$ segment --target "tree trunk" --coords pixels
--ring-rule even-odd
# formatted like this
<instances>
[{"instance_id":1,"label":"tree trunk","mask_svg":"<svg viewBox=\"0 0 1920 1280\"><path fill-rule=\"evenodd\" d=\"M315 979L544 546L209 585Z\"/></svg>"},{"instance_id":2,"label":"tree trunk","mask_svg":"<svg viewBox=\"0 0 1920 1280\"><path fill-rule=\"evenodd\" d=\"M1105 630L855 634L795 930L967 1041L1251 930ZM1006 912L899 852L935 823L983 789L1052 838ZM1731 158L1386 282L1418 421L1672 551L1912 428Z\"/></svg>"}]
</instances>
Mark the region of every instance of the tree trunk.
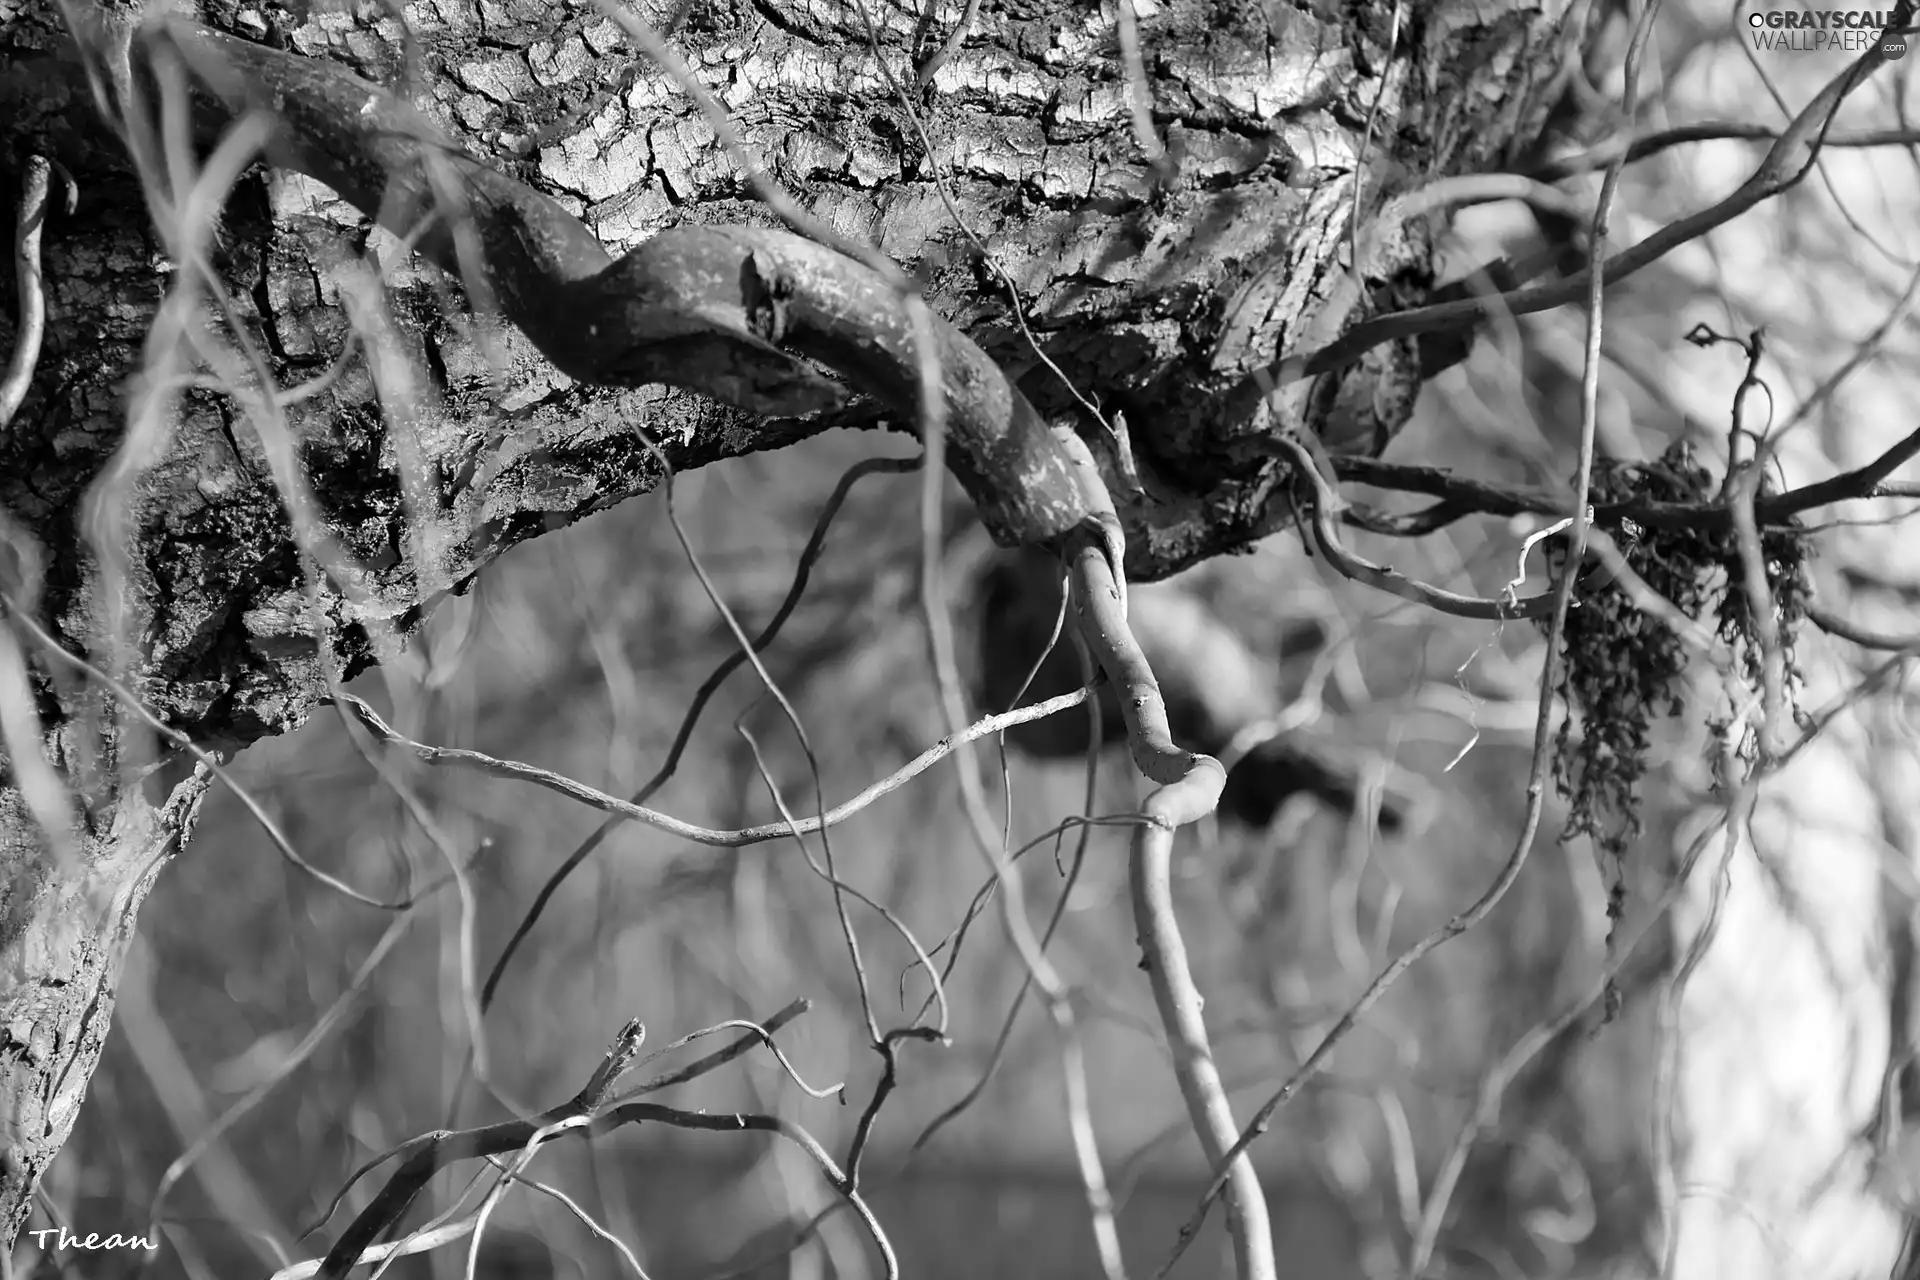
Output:
<instances>
[{"instance_id":1,"label":"tree trunk","mask_svg":"<svg viewBox=\"0 0 1920 1280\"><path fill-rule=\"evenodd\" d=\"M1272 466L1250 444L1268 420L1246 393L1250 373L1306 342L1338 284L1350 234L1390 196L1436 176L1493 169L1528 146L1554 102L1566 51L1584 30L1586 5L1351 7L1138 2L1158 167L1141 152L1112 6L987 6L965 30L962 6L716 4L645 13L682 51L778 180L839 231L878 243L1050 418L1078 421L1076 398L1025 344L1020 317L1069 381L1107 411L1123 410L1153 501L1122 503L1132 577L1150 579L1272 532L1284 519ZM69 649L112 668L172 730L222 754L299 725L326 694L326 673L364 670L507 547L652 488L661 470L629 426L643 422L677 470L794 442L833 425L909 427L869 398L805 418L764 422L688 393L578 385L556 372L517 332L498 332L446 303L446 280L402 266L392 238L379 238L398 341L415 383L404 414L381 402L364 360L285 415L327 532L355 566L314 604L266 450L244 410L220 392L157 382L176 369L177 343L156 321L172 272L118 142L99 122L71 41L50 3L0 9L0 128L13 154L51 154L75 178L78 204L46 228L47 343L25 407L0 434L0 509L45 566L38 585L11 566L0 585ZM692 102L596 14L438 1L407 8L419 56L410 67L389 9L208 10L209 24L399 84L481 159L568 204L618 253L671 223L769 223ZM1 1214L10 1240L83 1095L112 1007L114 978L150 879L186 839L209 777L169 745L149 776L150 736L16 626L32 660L48 759L87 799L72 860L59 859L15 788L0 791L4 1055ZM257 340L283 387L322 374L346 343L342 271L368 243L365 219L309 179L254 170L234 190L211 249L238 323ZM1328 442L1377 449L1404 420L1419 382L1421 354L1402 343L1330 377L1303 411ZM1417 220L1374 263L1355 314L1419 303L1433 284L1428 240Z\"/></svg>"}]
</instances>

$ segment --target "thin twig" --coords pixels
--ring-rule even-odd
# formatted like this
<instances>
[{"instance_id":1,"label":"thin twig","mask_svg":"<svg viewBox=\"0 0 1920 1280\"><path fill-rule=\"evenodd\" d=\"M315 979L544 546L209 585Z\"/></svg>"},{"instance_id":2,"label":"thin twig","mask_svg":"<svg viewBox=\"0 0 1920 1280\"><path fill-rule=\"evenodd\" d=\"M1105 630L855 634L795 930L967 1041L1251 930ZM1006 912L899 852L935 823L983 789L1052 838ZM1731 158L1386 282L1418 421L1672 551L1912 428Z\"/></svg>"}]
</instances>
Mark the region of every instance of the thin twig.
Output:
<instances>
[{"instance_id":1,"label":"thin twig","mask_svg":"<svg viewBox=\"0 0 1920 1280\"><path fill-rule=\"evenodd\" d=\"M1617 282L1800 183L1814 166L1828 128L1843 101L1889 59L1878 41L1823 88L1781 133L1758 168L1739 188L1712 206L1671 223L1610 258L1557 281L1481 298L1469 298L1391 313L1361 322L1319 350L1290 353L1270 368L1257 371L1280 384L1346 367L1378 345L1406 337L1475 325L1495 314L1526 315L1576 301L1589 291L1592 276L1599 273ZM1904 27L1913 18L1914 0L1901 0L1892 12L1891 28Z\"/></svg>"},{"instance_id":2,"label":"thin twig","mask_svg":"<svg viewBox=\"0 0 1920 1280\"><path fill-rule=\"evenodd\" d=\"M1844 382L1878 355L1886 339L1895 327L1907 318L1920 296L1920 265L1916 263L1902 292L1876 327L1853 345L1846 359L1802 401L1779 427L1768 435L1767 448L1773 450L1787 433L1810 417L1813 412L1829 401Z\"/></svg>"},{"instance_id":3,"label":"thin twig","mask_svg":"<svg viewBox=\"0 0 1920 1280\"><path fill-rule=\"evenodd\" d=\"M465 1237L475 1229L476 1217L471 1215L458 1221L429 1230L411 1234L404 1240L388 1244L372 1244L360 1252L357 1261L360 1265L381 1262L396 1258L430 1252ZM322 1259L311 1259L277 1270L268 1280L309 1280L318 1275L323 1264Z\"/></svg>"},{"instance_id":4,"label":"thin twig","mask_svg":"<svg viewBox=\"0 0 1920 1280\"><path fill-rule=\"evenodd\" d=\"M955 972L969 931L998 888L999 876L990 872L985 885L973 896L957 927L935 947L935 953L947 948L947 960L939 975L941 981L949 980ZM1048 640L1040 653L1032 658L1018 688L1006 701L1009 708L1019 706L1058 643L1066 625L1068 600L1063 576L1061 599ZM1003 849L1011 847L1015 793L1014 782L1007 751L1006 736L996 734L995 747L1003 789L1003 815L1001 842ZM1089 716L1098 721L1100 713L1098 699L1089 698L1085 705ZM1089 670L1083 683L1091 689L1096 675ZM1008 853L1009 861L1018 861L1025 848ZM1030 973L1023 981L1023 991L1031 985Z\"/></svg>"},{"instance_id":5,"label":"thin twig","mask_svg":"<svg viewBox=\"0 0 1920 1280\"><path fill-rule=\"evenodd\" d=\"M51 187L51 165L45 156L31 155L25 162L21 196L18 204L14 246L18 304L14 345L5 373L0 376L0 431L4 431L25 399L39 356L45 328L45 299L41 260L41 243Z\"/></svg>"},{"instance_id":6,"label":"thin twig","mask_svg":"<svg viewBox=\"0 0 1920 1280\"><path fill-rule=\"evenodd\" d=\"M19 792L34 823L40 827L58 869L76 875L83 865L81 847L76 837L73 800L67 784L50 758L32 675L23 647L4 616L0 616L0 748L4 748L11 780ZM10 614L18 612L2 595Z\"/></svg>"},{"instance_id":7,"label":"thin twig","mask_svg":"<svg viewBox=\"0 0 1920 1280\"><path fill-rule=\"evenodd\" d=\"M1433 496L1440 502L1422 511L1396 517L1336 503L1342 523L1391 536L1419 536L1468 516L1562 515L1566 500L1544 489L1503 485L1455 474L1444 468L1389 463L1349 454L1333 458L1336 478L1389 490ZM1920 429L1916 429L1869 463L1805 485L1756 498L1756 517L1762 525L1775 526L1804 511L1841 502L1911 495L1908 486L1888 482L1886 477L1920 452ZM1673 502L1634 498L1595 505L1596 518L1605 524L1628 520L1653 528L1715 531L1733 528L1732 510L1723 501Z\"/></svg>"},{"instance_id":8,"label":"thin twig","mask_svg":"<svg viewBox=\"0 0 1920 1280\"><path fill-rule=\"evenodd\" d=\"M1582 419L1571 552L1552 595L1523 822L1506 863L1476 901L1394 958L1372 981L1293 1074L1260 1108L1223 1160L1214 1161L1214 1177L1199 1206L1182 1227L1176 1251L1160 1274L1164 1275L1196 1236L1210 1205L1230 1176L1232 1164L1270 1124L1273 1114L1324 1067L1334 1051L1401 976L1433 950L1477 926L1500 903L1526 863L1544 807L1546 777L1552 750L1561 643L1590 520L1589 498L1596 431L1605 267L1597 261L1586 280L1588 327L1582 385ZM1645 0L1625 61L1623 96L1630 115L1637 100L1640 60L1661 0ZM1605 245L1610 211L1624 165L1621 161L1607 171L1591 223L1591 244ZM1316 476L1309 458L1302 462Z\"/></svg>"},{"instance_id":9,"label":"thin twig","mask_svg":"<svg viewBox=\"0 0 1920 1280\"><path fill-rule=\"evenodd\" d=\"M676 480L671 463L648 432L636 425L635 432L663 470L664 503L669 524L705 595L735 640L736 649L750 665L792 729L804 755L814 796L817 827L821 834L824 867L822 871L832 894L837 922L848 952L862 1010L873 1042L881 1039L871 1000L871 993L857 933L845 901L850 889L837 872L825 815L826 801L818 757L798 710L763 663L757 648L710 578L679 517L676 502ZM917 939L897 917L861 894L860 898L898 931L916 953L922 953ZM782 816L811 863L811 854L777 789L763 767L763 773ZM939 1001L942 1036L947 1010L943 989ZM749 735L748 740L758 761L758 748Z\"/></svg>"},{"instance_id":10,"label":"thin twig","mask_svg":"<svg viewBox=\"0 0 1920 1280\"><path fill-rule=\"evenodd\" d=\"M747 1025L751 1033L674 1071L648 1079L623 1091L618 1098L622 1101L662 1090L706 1074L745 1054L757 1045L764 1044L775 1053L780 1054L771 1036L787 1024L809 1011L812 1002L800 997L760 1023ZM841 1090L845 1086L836 1086L824 1091L811 1090L797 1075L781 1056L780 1060L792 1079L813 1096L824 1097ZM668 1048L674 1048L689 1042L695 1036L687 1036ZM743 1025L736 1020L728 1025Z\"/></svg>"},{"instance_id":11,"label":"thin twig","mask_svg":"<svg viewBox=\"0 0 1920 1280\"><path fill-rule=\"evenodd\" d=\"M1083 810L1078 820L1080 832L1053 911L1039 940L1042 952L1049 948L1079 881L1094 827L1100 823L1092 816L1097 801L1100 751L1103 732L1102 717L1097 702L1087 702L1089 728ZM966 1112L984 1093L1008 1048L1018 1016L1032 988L1032 976L1028 974L1010 1003L987 1059L971 1088L927 1123L909 1147L909 1165L940 1129ZM1083 638L1076 633L1076 645L1082 664L1083 678L1091 683L1096 666ZM1044 653L1012 700L1017 704L1039 668ZM1061 616L1048 646L1048 653L1056 641L1069 597L1063 596ZM1058 843L1068 825L1077 821L1071 818L1056 827L1056 863L1058 859ZM977 895L967 918L981 907L981 895ZM1003 771L1005 767L1005 742L1003 734L1000 744ZM1015 851L1012 857L1016 860L1024 850ZM990 890L995 882L991 881L981 894ZM956 935L955 955L960 943Z\"/></svg>"},{"instance_id":12,"label":"thin twig","mask_svg":"<svg viewBox=\"0 0 1920 1280\"><path fill-rule=\"evenodd\" d=\"M1127 1274L1111 1197L1093 1122L1084 1048L1068 988L1034 934L1028 915L1023 880L1006 850L1006 841L993 830L978 760L971 751L958 756L963 811L977 849L998 882L1000 915L1005 931L1054 1024L1058 1042L1069 1130L1103 1275L1109 1280L1124 1280ZM951 732L965 722L949 624L940 595L936 563L930 553L923 557L923 611L927 621L941 701ZM1109 570L1109 590L1119 603L1124 630L1124 589L1118 585L1124 559L1117 519L1103 484L1097 491L1106 504L1103 527L1083 530L1074 539L1089 546L1088 554L1104 557ZM1093 472L1093 458L1079 438L1068 436L1061 442L1072 452L1076 466ZM936 576L926 576L926 567L934 567Z\"/></svg>"},{"instance_id":13,"label":"thin twig","mask_svg":"<svg viewBox=\"0 0 1920 1280\"><path fill-rule=\"evenodd\" d=\"M1127 624L1112 567L1099 548L1083 540L1071 560L1075 601L1082 635L1117 688L1136 768L1159 786L1142 803L1151 821L1135 830L1129 861L1129 878L1135 924L1155 1002L1173 1054L1175 1074L1192 1123L1210 1165L1219 1169L1229 1195L1229 1226L1239 1280L1275 1280L1277 1272L1265 1197L1250 1157L1232 1149L1236 1126L1209 1044L1202 1011L1203 1000L1194 981L1172 899L1171 862L1174 831L1215 811L1226 774L1218 760L1182 750L1174 744L1157 683Z\"/></svg>"},{"instance_id":14,"label":"thin twig","mask_svg":"<svg viewBox=\"0 0 1920 1280\"><path fill-rule=\"evenodd\" d=\"M623 1260L640 1280L650 1280L647 1273L630 1247L609 1229L603 1226L577 1201L558 1188L520 1174L516 1181L557 1201L592 1234L619 1252ZM498 1158L489 1156L487 1161L500 1169Z\"/></svg>"},{"instance_id":15,"label":"thin twig","mask_svg":"<svg viewBox=\"0 0 1920 1280\"><path fill-rule=\"evenodd\" d=\"M1734 470L1739 475L1730 496L1744 592L1744 605L1760 647L1763 703L1763 725L1757 737L1762 754L1771 754L1786 731L1786 666L1776 602L1755 515L1755 497L1764 474L1758 462Z\"/></svg>"},{"instance_id":16,"label":"thin twig","mask_svg":"<svg viewBox=\"0 0 1920 1280\"><path fill-rule=\"evenodd\" d=\"M752 641L754 651L764 650L776 638L804 596L833 524L856 482L868 475L910 473L919 467L919 459L875 458L862 460L849 467L830 494L797 561L787 593L769 621ZM563 883L624 818L619 816L608 818L580 843L548 878L514 929L481 990L481 1010L488 1010L515 954ZM663 762L653 776L629 797L629 804L643 805L673 777L707 705L730 676L746 663L746 652L736 649L720 662L695 692Z\"/></svg>"},{"instance_id":17,"label":"thin twig","mask_svg":"<svg viewBox=\"0 0 1920 1280\"><path fill-rule=\"evenodd\" d=\"M1133 0L1116 0L1117 38L1128 95L1131 128L1136 142L1154 169L1159 170L1165 161L1166 150L1153 127L1151 83L1146 70L1140 40L1138 19Z\"/></svg>"},{"instance_id":18,"label":"thin twig","mask_svg":"<svg viewBox=\"0 0 1920 1280\"><path fill-rule=\"evenodd\" d=\"M334 1031L346 1025L359 1010L364 995L377 969L417 917L410 911L395 918L360 965L346 987L312 1025L297 1045L288 1050L270 1073L202 1130L182 1153L168 1166L155 1188L149 1212L148 1237L157 1236L163 1204L172 1187L224 1133L253 1110L270 1092L287 1079L320 1048Z\"/></svg>"},{"instance_id":19,"label":"thin twig","mask_svg":"<svg viewBox=\"0 0 1920 1280\"><path fill-rule=\"evenodd\" d=\"M1292 462L1297 477L1305 482L1311 495L1307 504L1314 544L1332 567L1348 578L1450 615L1485 620L1546 617L1553 609L1556 593L1551 590L1524 598L1509 594L1489 598L1466 596L1411 579L1392 568L1369 561L1346 548L1340 541L1331 516L1340 504L1307 447L1289 434L1263 441L1261 446Z\"/></svg>"},{"instance_id":20,"label":"thin twig","mask_svg":"<svg viewBox=\"0 0 1920 1280\"><path fill-rule=\"evenodd\" d=\"M1866 649L1906 653L1920 650L1920 635L1899 636L1869 630L1824 608L1814 607L1808 610L1808 617L1814 624L1830 634Z\"/></svg>"},{"instance_id":21,"label":"thin twig","mask_svg":"<svg viewBox=\"0 0 1920 1280\"><path fill-rule=\"evenodd\" d=\"M916 958L916 963L933 974L932 959L910 927L892 910L849 882L843 881L829 859L823 864L814 861L811 849L797 831L797 820L771 773L757 738L742 724L735 726L748 745L757 770L780 815L796 833L794 838L809 866L833 891L843 937L848 943L851 964L871 1044L885 1055L888 1043L898 1037L943 1041L950 1014L944 984L935 976L931 1002L938 1012L935 1026L921 1027L917 1018L910 1028L882 1033L873 1010L869 978L842 899L850 896L876 913L901 937ZM829 848L823 832L823 848ZM849 1157L850 1171L856 1163Z\"/></svg>"},{"instance_id":22,"label":"thin twig","mask_svg":"<svg viewBox=\"0 0 1920 1280\"><path fill-rule=\"evenodd\" d=\"M1528 175L1544 182L1556 182L1611 166L1623 156L1630 164L1680 145L1699 142L1729 140L1773 143L1782 136L1782 130L1759 124L1709 121L1671 127L1634 137L1623 134L1574 155L1545 161L1531 168ZM1900 128L1829 133L1822 143L1827 148L1870 148L1888 146L1910 146L1920 142L1920 131Z\"/></svg>"},{"instance_id":23,"label":"thin twig","mask_svg":"<svg viewBox=\"0 0 1920 1280\"><path fill-rule=\"evenodd\" d=\"M1661 1277L1673 1276L1679 1245L1677 1176L1675 1170L1675 1084L1679 1068L1680 1044L1678 1021L1685 990L1719 932L1725 900L1731 888L1731 864L1740 849L1743 830L1751 838L1750 825L1758 797L1758 780L1764 773L1770 751L1760 761L1729 804L1724 825L1723 851L1713 877L1705 917L1691 939L1660 1001L1657 1022L1657 1059L1654 1074L1652 1159L1658 1209L1657 1221L1662 1243ZM1730 769L1737 758L1735 731L1731 726L1723 738L1722 767Z\"/></svg>"},{"instance_id":24,"label":"thin twig","mask_svg":"<svg viewBox=\"0 0 1920 1280\"><path fill-rule=\"evenodd\" d=\"M1412 1256L1417 1263L1430 1258L1444 1222L1449 1204L1478 1135L1493 1121L1506 1091L1520 1071L1537 1055L1574 1026L1615 988L1618 979L1649 939L1664 936L1658 927L1676 903L1716 832L1728 821L1723 814L1719 824L1703 830L1684 853L1677 872L1631 938L1614 948L1598 977L1558 1013L1532 1026L1483 1077L1473 1107L1443 1158L1414 1236ZM1758 772L1745 785L1757 785Z\"/></svg>"},{"instance_id":25,"label":"thin twig","mask_svg":"<svg viewBox=\"0 0 1920 1280\"><path fill-rule=\"evenodd\" d=\"M695 843L718 847L736 847L792 836L795 829L780 821L731 830L709 829L620 799L553 771L471 750L431 746L408 739L387 725L373 708L354 695L345 694L345 702L375 735L429 763L464 768L494 776L532 783L599 810L633 820ZM1081 704L1092 692L1082 688L1027 707L978 720L956 736L944 739L893 773L816 818L802 818L795 826L804 835L845 821L931 767L963 745L1020 724L1037 720Z\"/></svg>"},{"instance_id":26,"label":"thin twig","mask_svg":"<svg viewBox=\"0 0 1920 1280\"><path fill-rule=\"evenodd\" d=\"M258 800L212 754L153 713L127 687L86 660L70 652L30 615L20 610L4 593L0 593L0 605L6 606L9 616L38 642L45 653L104 687L120 704L169 742L188 753L224 784L242 802L284 858L299 871L349 899L374 908L391 911L404 911L442 886L445 877L398 901L384 901L368 896L304 859Z\"/></svg>"},{"instance_id":27,"label":"thin twig","mask_svg":"<svg viewBox=\"0 0 1920 1280\"><path fill-rule=\"evenodd\" d=\"M961 17L940 47L915 68L915 81L923 95L932 88L938 74L952 59L962 46L971 32L979 11L980 0L967 0Z\"/></svg>"}]
</instances>

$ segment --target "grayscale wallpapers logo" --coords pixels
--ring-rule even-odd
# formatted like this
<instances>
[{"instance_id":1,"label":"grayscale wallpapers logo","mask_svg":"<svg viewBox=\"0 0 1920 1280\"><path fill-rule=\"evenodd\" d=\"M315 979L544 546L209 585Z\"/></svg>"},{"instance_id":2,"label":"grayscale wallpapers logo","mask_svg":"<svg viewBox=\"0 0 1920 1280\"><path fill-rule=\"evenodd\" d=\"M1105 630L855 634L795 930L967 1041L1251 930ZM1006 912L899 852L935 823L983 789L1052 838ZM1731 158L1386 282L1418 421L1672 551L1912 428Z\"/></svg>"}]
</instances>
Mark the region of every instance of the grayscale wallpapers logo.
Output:
<instances>
[{"instance_id":1,"label":"grayscale wallpapers logo","mask_svg":"<svg viewBox=\"0 0 1920 1280\"><path fill-rule=\"evenodd\" d=\"M1906 52L1913 33L1908 29L1888 30L1895 16L1893 11L1780 9L1747 14L1749 32L1755 52L1836 52L1857 55L1877 46L1887 60L1899 60Z\"/></svg>"}]
</instances>

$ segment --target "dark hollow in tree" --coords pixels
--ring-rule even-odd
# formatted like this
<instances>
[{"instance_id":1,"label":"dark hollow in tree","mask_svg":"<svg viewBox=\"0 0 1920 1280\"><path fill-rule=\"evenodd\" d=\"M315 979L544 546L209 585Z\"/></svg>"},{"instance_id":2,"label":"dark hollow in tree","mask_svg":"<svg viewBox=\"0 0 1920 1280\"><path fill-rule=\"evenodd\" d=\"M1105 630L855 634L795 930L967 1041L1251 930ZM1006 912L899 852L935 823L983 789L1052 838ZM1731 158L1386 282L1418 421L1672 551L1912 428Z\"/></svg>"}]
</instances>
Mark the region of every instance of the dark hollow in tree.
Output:
<instances>
[{"instance_id":1,"label":"dark hollow in tree","mask_svg":"<svg viewBox=\"0 0 1920 1280\"><path fill-rule=\"evenodd\" d=\"M1023 695L1019 687L1053 633L1061 603L1061 575L1057 561L1045 554L1017 551L994 556L975 583L977 670L974 694L985 711L995 713L1065 694L1083 685L1078 658L1064 631ZM1360 771L1333 746L1288 735L1262 741L1231 764L1218 810L1220 818L1257 829L1268 827L1289 798L1304 793L1343 815L1359 812ZM1240 696L1240 691L1206 684L1216 667L1204 652L1177 652L1174 634L1148 624L1137 627L1137 636L1158 678L1175 741L1195 751L1222 757L1237 736L1269 712L1272 703ZM1008 729L1007 742L1029 756L1055 761L1083 755L1088 746L1088 718L1082 711L1069 711ZM1124 750L1127 732L1113 686L1102 681L1098 696L1102 743L1109 749ZM1280 642L1281 659L1318 648L1324 638L1316 626L1290 631ZM1404 821L1399 806L1390 799L1382 804L1378 822L1383 832L1395 833ZM1143 600L1135 610L1153 608Z\"/></svg>"}]
</instances>

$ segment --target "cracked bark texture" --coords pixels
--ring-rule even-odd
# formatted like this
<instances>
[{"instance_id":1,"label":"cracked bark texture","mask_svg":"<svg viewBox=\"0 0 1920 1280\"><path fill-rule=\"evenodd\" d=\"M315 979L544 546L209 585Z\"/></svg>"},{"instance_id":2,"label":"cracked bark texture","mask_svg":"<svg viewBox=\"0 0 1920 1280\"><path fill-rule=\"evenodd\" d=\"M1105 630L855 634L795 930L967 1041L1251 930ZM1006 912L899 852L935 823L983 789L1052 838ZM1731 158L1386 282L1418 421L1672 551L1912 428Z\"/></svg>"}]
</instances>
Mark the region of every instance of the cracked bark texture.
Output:
<instances>
[{"instance_id":1,"label":"cracked bark texture","mask_svg":"<svg viewBox=\"0 0 1920 1280\"><path fill-rule=\"evenodd\" d=\"M1391 6L1240 0L1137 1L1154 109L1171 174L1155 175L1131 132L1112 4L992 2L913 102L932 154L880 68L905 86L954 31L965 5L848 0L647 0L640 12L674 41L780 182L840 231L872 240L909 270L930 301L1007 368L1043 412L1071 421L1081 410L1021 337L1003 271L1047 355L1103 409L1124 411L1155 501L1124 507L1131 577L1150 580L1273 531L1284 519L1270 463L1244 444L1271 423L1230 394L1246 374L1302 340L1334 286L1350 223L1428 177L1501 168L1539 132L1589 10L1571 0L1406 5L1395 48ZM331 533L356 561L354 599L327 598L329 658L348 674L365 668L509 546L651 489L662 477L629 425L644 422L678 469L793 443L830 426L903 426L869 403L804 420L762 422L684 393L581 386L555 371L519 335L476 324L450 281L408 264L350 208L309 179L254 170L234 192L216 240L216 264L285 386L316 376L347 336L336 268L374 245L388 266L389 303L427 392L403 422L384 417L364 360L287 416ZM209 25L411 86L416 101L486 161L569 204L616 254L674 223L771 223L693 105L595 10L516 0L425 0L405 6L415 58L393 8L370 2L267 9L214 0L201 13ZM45 558L40 615L69 647L102 655L100 581L83 539L83 500L125 433L127 392L170 275L124 155L95 115L75 51L50 0L0 0L0 179L10 205L21 153L51 153L78 180L79 204L46 234L49 334L28 403L0 439L0 507ZM97 691L42 662L41 711L54 764L87 780L78 865L58 865L6 775L0 779L0 1217L11 1240L78 1109L112 1010L114 980L147 885L187 838L208 778L172 757L144 777L114 767L154 760L152 736L120 727ZM132 686L168 724L225 753L301 724L325 691L299 556L252 425L223 395L189 389L177 399L165 447L127 502ZM1333 443L1383 444L1410 411L1418 361L1390 350L1345 373L1309 421ZM1432 281L1425 228L1411 225L1363 308L1415 304ZM428 502L402 495L401 450L427 460Z\"/></svg>"}]
</instances>

